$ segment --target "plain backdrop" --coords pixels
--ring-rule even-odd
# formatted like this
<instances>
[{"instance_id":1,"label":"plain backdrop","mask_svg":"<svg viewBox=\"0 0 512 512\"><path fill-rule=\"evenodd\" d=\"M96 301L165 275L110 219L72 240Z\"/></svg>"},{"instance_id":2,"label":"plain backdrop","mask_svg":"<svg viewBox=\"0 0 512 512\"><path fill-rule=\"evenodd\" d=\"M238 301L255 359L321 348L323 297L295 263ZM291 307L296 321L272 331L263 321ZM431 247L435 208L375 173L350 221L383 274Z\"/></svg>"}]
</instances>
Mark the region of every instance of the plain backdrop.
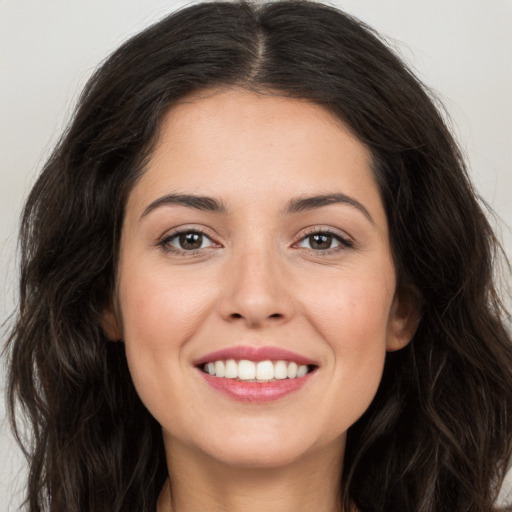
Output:
<instances>
[{"instance_id":1,"label":"plain backdrop","mask_svg":"<svg viewBox=\"0 0 512 512\"><path fill-rule=\"evenodd\" d=\"M79 92L94 69L108 54L133 34L177 8L190 3L176 0L0 0L0 285L0 322L5 322L15 303L16 278L15 241L19 214L26 194L67 121ZM509 259L512 250L512 0L338 0L330 2L369 23L387 36L390 43L412 67L423 81L437 93L449 113L452 126L468 159L473 180L479 192L501 220L495 221ZM12 439L6 424L4 401L0 403L0 511L16 511L24 483L22 458ZM0 367L0 391L3 396L5 370L3 361Z\"/></svg>"}]
</instances>

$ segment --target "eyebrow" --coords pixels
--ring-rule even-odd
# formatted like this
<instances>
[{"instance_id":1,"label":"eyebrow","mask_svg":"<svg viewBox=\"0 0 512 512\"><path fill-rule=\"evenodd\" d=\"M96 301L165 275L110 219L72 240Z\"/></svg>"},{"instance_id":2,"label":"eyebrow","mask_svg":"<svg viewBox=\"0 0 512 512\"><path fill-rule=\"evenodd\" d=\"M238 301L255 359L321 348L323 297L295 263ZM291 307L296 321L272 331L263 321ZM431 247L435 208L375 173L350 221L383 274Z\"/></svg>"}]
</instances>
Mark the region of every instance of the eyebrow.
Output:
<instances>
[{"instance_id":1,"label":"eyebrow","mask_svg":"<svg viewBox=\"0 0 512 512\"><path fill-rule=\"evenodd\" d=\"M141 219L146 216L151 212L160 207L170 205L176 205L188 207L203 211L216 212L222 213L226 212L226 208L222 202L211 197L188 194L168 194L155 200L147 206L141 216Z\"/></svg>"},{"instance_id":2,"label":"eyebrow","mask_svg":"<svg viewBox=\"0 0 512 512\"><path fill-rule=\"evenodd\" d=\"M356 208L373 224L375 223L367 209L358 201L351 197L341 193L334 193L332 194L327 194L295 198L289 201L284 210L284 214L290 214L319 208L335 204L346 204ZM168 194L155 200L147 206L141 216L141 219L156 209L168 205L177 205L192 208L203 211L225 213L227 209L223 202L214 198L206 196L189 194Z\"/></svg>"},{"instance_id":3,"label":"eyebrow","mask_svg":"<svg viewBox=\"0 0 512 512\"><path fill-rule=\"evenodd\" d=\"M342 193L334 193L332 194L328 194L295 198L296 199L291 199L283 211L287 214L300 212L319 208L331 205L332 204L346 204L354 207L360 211L373 225L375 222L366 208L360 202L353 198Z\"/></svg>"}]
</instances>

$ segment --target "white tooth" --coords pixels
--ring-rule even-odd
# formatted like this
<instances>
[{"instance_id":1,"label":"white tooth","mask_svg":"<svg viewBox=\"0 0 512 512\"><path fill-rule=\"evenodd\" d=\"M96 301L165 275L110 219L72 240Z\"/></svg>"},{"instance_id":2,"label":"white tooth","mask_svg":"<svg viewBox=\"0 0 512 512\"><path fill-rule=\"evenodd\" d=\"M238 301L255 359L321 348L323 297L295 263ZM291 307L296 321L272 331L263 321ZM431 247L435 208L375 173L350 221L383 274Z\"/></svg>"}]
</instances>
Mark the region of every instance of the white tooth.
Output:
<instances>
[{"instance_id":1,"label":"white tooth","mask_svg":"<svg viewBox=\"0 0 512 512\"><path fill-rule=\"evenodd\" d=\"M238 376L238 365L235 360L231 359L226 361L225 368L225 378L236 379Z\"/></svg>"},{"instance_id":2,"label":"white tooth","mask_svg":"<svg viewBox=\"0 0 512 512\"><path fill-rule=\"evenodd\" d=\"M206 364L206 368L205 368L207 372L208 373L213 376L215 376L215 363L211 362L210 362Z\"/></svg>"},{"instance_id":3,"label":"white tooth","mask_svg":"<svg viewBox=\"0 0 512 512\"><path fill-rule=\"evenodd\" d=\"M288 375L287 374L287 362L285 361L280 360L275 363L274 368L274 375L276 379L286 379Z\"/></svg>"},{"instance_id":4,"label":"white tooth","mask_svg":"<svg viewBox=\"0 0 512 512\"><path fill-rule=\"evenodd\" d=\"M225 373L225 366L223 361L216 361L215 364L215 373L217 377L224 377Z\"/></svg>"},{"instance_id":5,"label":"white tooth","mask_svg":"<svg viewBox=\"0 0 512 512\"><path fill-rule=\"evenodd\" d=\"M270 380L274 379L274 366L271 360L262 361L257 363L256 368L256 380Z\"/></svg>"},{"instance_id":6,"label":"white tooth","mask_svg":"<svg viewBox=\"0 0 512 512\"><path fill-rule=\"evenodd\" d=\"M297 375L298 366L297 365L295 362L291 362L288 364L287 373L288 378L295 378Z\"/></svg>"},{"instance_id":7,"label":"white tooth","mask_svg":"<svg viewBox=\"0 0 512 512\"><path fill-rule=\"evenodd\" d=\"M238 364L238 378L241 380L251 380L255 379L256 373L256 366L254 362L247 360L240 360Z\"/></svg>"},{"instance_id":8,"label":"white tooth","mask_svg":"<svg viewBox=\"0 0 512 512\"><path fill-rule=\"evenodd\" d=\"M306 375L308 370L307 365L300 365L298 368L297 373L297 377L302 377Z\"/></svg>"}]
</instances>

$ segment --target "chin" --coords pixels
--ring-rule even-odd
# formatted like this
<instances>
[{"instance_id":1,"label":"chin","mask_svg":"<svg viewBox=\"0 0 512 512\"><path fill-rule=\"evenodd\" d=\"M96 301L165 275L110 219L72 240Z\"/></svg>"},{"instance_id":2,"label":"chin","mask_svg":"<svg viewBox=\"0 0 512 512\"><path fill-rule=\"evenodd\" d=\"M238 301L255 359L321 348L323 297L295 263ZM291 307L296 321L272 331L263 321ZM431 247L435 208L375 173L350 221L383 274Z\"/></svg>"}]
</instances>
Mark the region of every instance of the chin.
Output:
<instances>
[{"instance_id":1,"label":"chin","mask_svg":"<svg viewBox=\"0 0 512 512\"><path fill-rule=\"evenodd\" d=\"M298 461L304 454L298 447L284 446L276 444L275 446L243 446L231 447L218 451L213 455L216 460L228 466L250 469L267 469L283 467Z\"/></svg>"},{"instance_id":2,"label":"chin","mask_svg":"<svg viewBox=\"0 0 512 512\"><path fill-rule=\"evenodd\" d=\"M296 430L292 432L283 429L275 431L268 428L255 428L250 431L240 432L229 431L229 436L211 439L200 448L209 458L214 459L219 463L232 467L252 469L266 469L279 468L295 464L310 457L314 453L321 451L323 445L329 444L328 440L322 442L309 432L301 432Z\"/></svg>"}]
</instances>

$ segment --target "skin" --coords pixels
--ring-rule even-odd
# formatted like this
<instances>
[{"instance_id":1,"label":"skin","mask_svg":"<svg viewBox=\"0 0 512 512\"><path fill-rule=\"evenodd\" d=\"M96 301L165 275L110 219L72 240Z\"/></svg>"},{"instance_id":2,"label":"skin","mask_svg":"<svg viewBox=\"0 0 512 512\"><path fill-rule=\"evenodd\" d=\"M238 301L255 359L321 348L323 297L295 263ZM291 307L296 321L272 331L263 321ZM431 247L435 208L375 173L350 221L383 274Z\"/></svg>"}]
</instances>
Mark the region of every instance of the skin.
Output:
<instances>
[{"instance_id":1,"label":"skin","mask_svg":"<svg viewBox=\"0 0 512 512\"><path fill-rule=\"evenodd\" d=\"M398 293L385 212L371 168L371 157L366 147L326 110L307 101L233 89L198 93L175 106L163 119L157 145L144 173L128 198L121 242L116 306L105 313L104 326L111 338L124 340L131 374L140 397L162 427L175 511L298 511L337 511L339 484L347 429L365 412L376 392L381 378L386 351L398 350L409 342L417 322L414 307ZM261 404L234 401L208 386L192 363L207 353L240 344L256 346L271 345L291 350L318 362L318 369L302 389L276 401ZM205 211L191 206L153 203L169 193L208 196L222 203L224 211ZM296 211L284 211L293 199L334 193L344 194L352 200ZM202 247L194 251L183 250L175 233L177 229L204 231ZM314 245L313 233L334 233L329 250ZM171 509L169 488L164 486L157 509L161 512Z\"/></svg>"}]
</instances>

